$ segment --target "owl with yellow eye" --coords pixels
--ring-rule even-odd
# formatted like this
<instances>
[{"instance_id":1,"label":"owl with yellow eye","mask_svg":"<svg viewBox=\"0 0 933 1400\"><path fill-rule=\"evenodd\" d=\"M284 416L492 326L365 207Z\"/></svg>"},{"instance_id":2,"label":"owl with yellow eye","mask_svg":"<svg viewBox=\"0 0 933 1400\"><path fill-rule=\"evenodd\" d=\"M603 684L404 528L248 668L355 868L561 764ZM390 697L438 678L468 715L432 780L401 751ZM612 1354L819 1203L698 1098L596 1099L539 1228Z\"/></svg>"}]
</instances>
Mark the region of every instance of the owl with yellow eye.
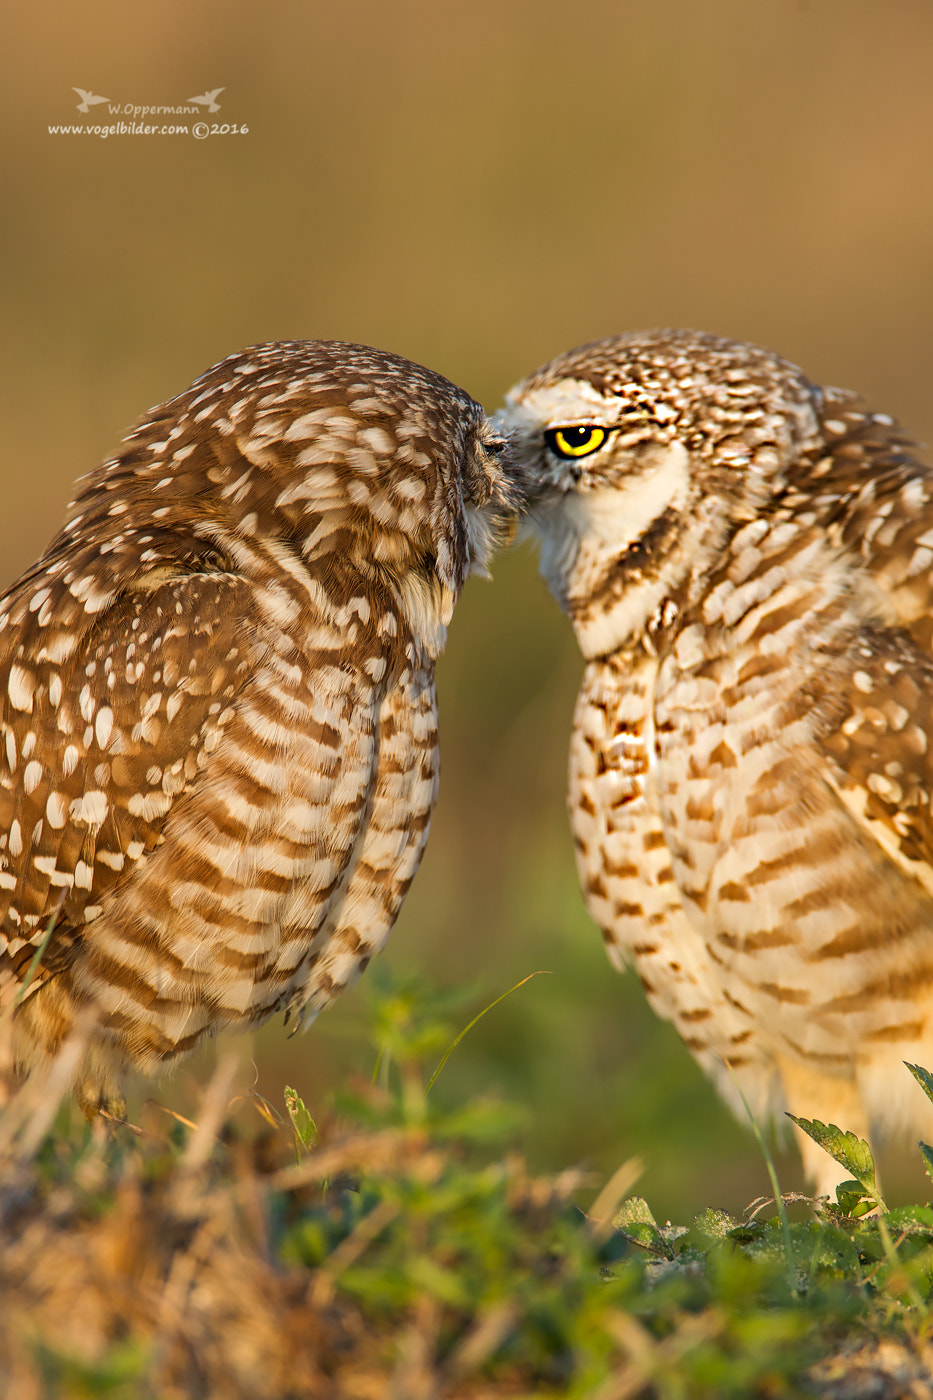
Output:
<instances>
[{"instance_id":1,"label":"owl with yellow eye","mask_svg":"<svg viewBox=\"0 0 933 1400\"><path fill-rule=\"evenodd\" d=\"M533 486L532 523L540 537L542 573L573 626L586 662L571 741L569 802L580 882L613 962L633 964L654 1010L674 1024L694 1056L741 1115L743 1098L762 1120L791 1113L880 1137L933 1131L928 1107L902 1062L933 1066L933 476L892 418L869 410L853 394L812 384L796 367L767 350L691 331L652 331L595 342L559 356L512 390L500 419ZM845 1173L808 1138L801 1141L807 1175L825 1192Z\"/></svg>"}]
</instances>

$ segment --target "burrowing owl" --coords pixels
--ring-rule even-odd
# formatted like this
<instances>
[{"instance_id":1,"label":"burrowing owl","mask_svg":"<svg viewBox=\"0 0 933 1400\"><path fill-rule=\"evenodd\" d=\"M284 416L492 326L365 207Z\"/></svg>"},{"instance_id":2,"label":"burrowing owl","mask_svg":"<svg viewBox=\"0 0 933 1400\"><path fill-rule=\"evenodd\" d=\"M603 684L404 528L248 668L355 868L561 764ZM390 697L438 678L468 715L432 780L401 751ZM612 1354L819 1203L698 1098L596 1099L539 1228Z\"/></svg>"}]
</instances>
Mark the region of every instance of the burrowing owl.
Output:
<instances>
[{"instance_id":1,"label":"burrowing owl","mask_svg":"<svg viewBox=\"0 0 933 1400\"><path fill-rule=\"evenodd\" d=\"M603 340L559 356L512 391L500 423L514 433L520 463L533 478L543 574L573 625L586 661L571 746L570 807L580 875L588 905L617 964L632 960L655 1010L674 1023L695 1057L735 1105L737 1084L762 1118L787 1109L865 1133L920 1125L925 1102L901 1062L933 1060L933 479L890 417L869 412L849 393L814 386L792 365L761 349L687 331L661 331ZM806 1140L804 1166L822 1190L839 1178L830 1159Z\"/></svg>"},{"instance_id":2,"label":"burrowing owl","mask_svg":"<svg viewBox=\"0 0 933 1400\"><path fill-rule=\"evenodd\" d=\"M14 1019L13 1052L22 1070L50 1061L85 1006L95 1023L75 1084L85 1109L118 1108L125 1069L151 1074L224 1026L258 1024L279 1008L304 1025L364 968L390 931L424 848L438 780L434 667L457 596L469 573L483 570L492 545L518 504L519 491L481 407L447 380L404 359L362 346L300 341L257 346L222 362L139 422L116 457L82 480L67 523L42 557L0 600L0 982L10 1005L50 924L54 929Z\"/></svg>"}]
</instances>

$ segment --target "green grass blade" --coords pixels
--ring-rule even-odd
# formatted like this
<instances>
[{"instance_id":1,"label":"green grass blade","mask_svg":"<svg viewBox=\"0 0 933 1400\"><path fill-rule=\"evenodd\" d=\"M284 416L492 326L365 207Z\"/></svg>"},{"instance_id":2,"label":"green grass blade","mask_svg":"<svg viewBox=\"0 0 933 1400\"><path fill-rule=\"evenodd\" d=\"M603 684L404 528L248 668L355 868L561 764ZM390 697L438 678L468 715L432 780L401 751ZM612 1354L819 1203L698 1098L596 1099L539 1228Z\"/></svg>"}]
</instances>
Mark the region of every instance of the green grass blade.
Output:
<instances>
[{"instance_id":1,"label":"green grass blade","mask_svg":"<svg viewBox=\"0 0 933 1400\"><path fill-rule=\"evenodd\" d=\"M55 911L28 967L25 977L13 1004L14 1009L21 1004L39 967L55 929L61 910L65 898L61 898Z\"/></svg>"},{"instance_id":2,"label":"green grass blade","mask_svg":"<svg viewBox=\"0 0 933 1400\"><path fill-rule=\"evenodd\" d=\"M775 1201L780 1217L788 1282L791 1291L796 1295L796 1268L789 1222L772 1155L733 1070L727 1063L727 1068L744 1107L757 1142L764 1158Z\"/></svg>"},{"instance_id":3,"label":"green grass blade","mask_svg":"<svg viewBox=\"0 0 933 1400\"><path fill-rule=\"evenodd\" d=\"M547 970L539 970L529 974L497 997L479 1012L460 1032L445 1052L430 1078L424 1090L424 1097L426 1098L452 1053L472 1028L490 1011L507 997L538 975L551 975Z\"/></svg>"}]
</instances>

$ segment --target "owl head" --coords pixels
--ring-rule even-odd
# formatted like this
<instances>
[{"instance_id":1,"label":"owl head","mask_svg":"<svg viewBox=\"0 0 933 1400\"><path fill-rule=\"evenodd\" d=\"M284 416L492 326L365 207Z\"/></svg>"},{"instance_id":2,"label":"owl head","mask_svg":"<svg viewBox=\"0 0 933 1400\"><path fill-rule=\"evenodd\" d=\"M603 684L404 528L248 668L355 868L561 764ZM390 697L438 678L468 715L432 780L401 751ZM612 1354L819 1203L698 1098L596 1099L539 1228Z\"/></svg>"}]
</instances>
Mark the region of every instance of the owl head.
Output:
<instances>
[{"instance_id":1,"label":"owl head","mask_svg":"<svg viewBox=\"0 0 933 1400\"><path fill-rule=\"evenodd\" d=\"M559 355L512 390L496 422L510 437L521 472L530 480L531 523L542 543L542 570L553 593L572 618L586 654L608 650L642 630L650 613L694 571L707 565L728 533L757 515L766 501L783 485L788 468L821 442L818 392L795 367L765 350L691 331L660 330L605 339Z\"/></svg>"},{"instance_id":2,"label":"owl head","mask_svg":"<svg viewBox=\"0 0 933 1400\"><path fill-rule=\"evenodd\" d=\"M215 566L250 572L260 543L266 555L277 553L285 569L294 558L334 579L359 576L381 584L419 618L436 603L440 627L446 624L458 593L470 572L484 572L491 549L509 531L524 494L504 437L490 426L479 404L442 376L391 353L353 344L313 341L268 343L247 349L219 362L176 397L149 411L127 437L121 453L82 480L66 526L40 563L47 570L58 560L103 607L130 577L158 578L160 571Z\"/></svg>"}]
</instances>

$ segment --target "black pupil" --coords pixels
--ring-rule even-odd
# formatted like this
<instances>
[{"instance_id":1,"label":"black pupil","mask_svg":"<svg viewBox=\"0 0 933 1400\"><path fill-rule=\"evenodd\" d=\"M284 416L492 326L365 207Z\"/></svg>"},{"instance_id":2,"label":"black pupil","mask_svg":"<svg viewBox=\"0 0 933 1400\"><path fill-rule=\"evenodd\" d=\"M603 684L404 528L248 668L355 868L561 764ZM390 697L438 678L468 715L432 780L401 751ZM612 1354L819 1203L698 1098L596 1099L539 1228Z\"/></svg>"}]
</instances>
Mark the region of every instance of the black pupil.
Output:
<instances>
[{"instance_id":1,"label":"black pupil","mask_svg":"<svg viewBox=\"0 0 933 1400\"><path fill-rule=\"evenodd\" d=\"M565 428L562 434L568 446L576 448L586 445L591 438L593 433L593 429L585 426L578 426Z\"/></svg>"}]
</instances>

